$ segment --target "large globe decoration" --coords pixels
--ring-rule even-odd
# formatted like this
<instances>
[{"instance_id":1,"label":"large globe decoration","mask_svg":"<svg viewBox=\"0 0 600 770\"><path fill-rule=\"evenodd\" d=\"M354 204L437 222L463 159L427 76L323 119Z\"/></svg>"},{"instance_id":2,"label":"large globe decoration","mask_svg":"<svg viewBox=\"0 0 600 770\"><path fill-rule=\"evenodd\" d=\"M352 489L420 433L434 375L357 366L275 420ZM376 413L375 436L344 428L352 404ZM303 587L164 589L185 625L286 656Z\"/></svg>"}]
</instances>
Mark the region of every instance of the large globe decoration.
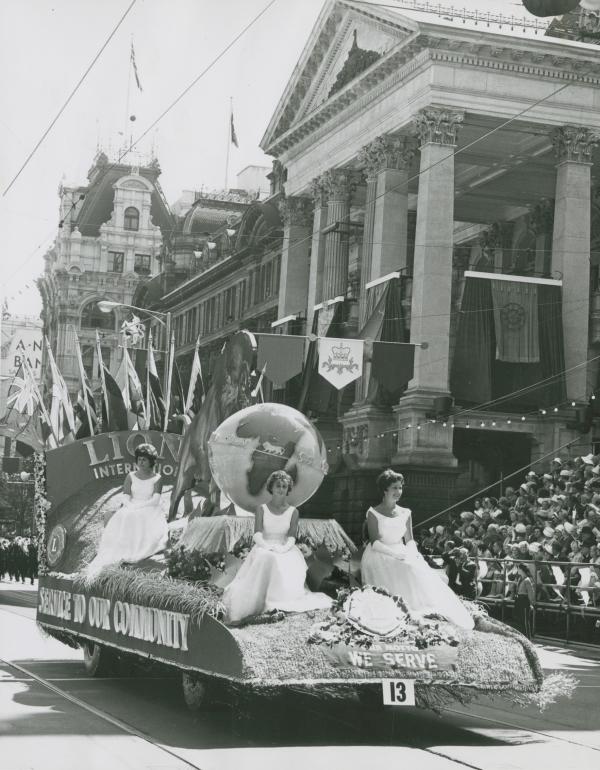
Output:
<instances>
[{"instance_id":1,"label":"large globe decoration","mask_svg":"<svg viewBox=\"0 0 600 770\"><path fill-rule=\"evenodd\" d=\"M212 434L208 442L210 467L218 487L231 501L245 510L252 511L259 505L268 501L270 496L266 489L266 482L272 471L285 470L294 478L294 486L289 496L290 504L297 507L311 497L319 487L327 471L326 448L320 434L303 414L290 407L275 403L263 403L240 410L224 421Z\"/></svg>"}]
</instances>

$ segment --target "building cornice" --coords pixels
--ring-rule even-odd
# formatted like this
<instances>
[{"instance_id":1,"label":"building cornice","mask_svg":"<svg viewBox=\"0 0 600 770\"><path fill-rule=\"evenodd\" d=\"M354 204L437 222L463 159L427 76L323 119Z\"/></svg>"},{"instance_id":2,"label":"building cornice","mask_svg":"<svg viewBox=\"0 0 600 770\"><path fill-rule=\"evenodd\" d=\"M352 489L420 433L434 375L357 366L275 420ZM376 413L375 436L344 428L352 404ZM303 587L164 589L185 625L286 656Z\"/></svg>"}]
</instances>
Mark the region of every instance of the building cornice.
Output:
<instances>
[{"instance_id":1,"label":"building cornice","mask_svg":"<svg viewBox=\"0 0 600 770\"><path fill-rule=\"evenodd\" d=\"M600 85L600 49L578 46L555 39L511 38L490 33L483 36L471 30L458 30L450 36L446 27L436 30L434 25L422 24L423 29L410 35L339 92L313 110L297 123L286 128L285 115L281 119L277 127L281 133L271 136L269 142L263 145L266 152L277 157L298 146L309 137L313 140L320 134L326 133L325 127L342 122L403 82L409 79L428 63L437 62L465 67L498 71L564 83L570 82L591 86ZM288 126L294 117L289 114Z\"/></svg>"}]
</instances>

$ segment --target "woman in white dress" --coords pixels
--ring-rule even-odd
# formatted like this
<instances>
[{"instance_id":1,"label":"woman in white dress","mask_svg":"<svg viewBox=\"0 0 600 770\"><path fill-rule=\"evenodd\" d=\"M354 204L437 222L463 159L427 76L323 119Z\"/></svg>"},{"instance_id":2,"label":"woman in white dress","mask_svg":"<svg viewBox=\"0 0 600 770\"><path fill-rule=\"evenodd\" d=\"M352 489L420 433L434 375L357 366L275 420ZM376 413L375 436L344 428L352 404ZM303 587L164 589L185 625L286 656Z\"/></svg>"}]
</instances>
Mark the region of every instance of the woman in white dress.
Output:
<instances>
[{"instance_id":1,"label":"woman in white dress","mask_svg":"<svg viewBox=\"0 0 600 770\"><path fill-rule=\"evenodd\" d=\"M303 556L295 544L299 515L297 509L289 505L287 497L293 485L293 479L284 471L275 471L269 476L266 486L272 497L269 503L259 506L255 515L254 545L234 579L224 591L223 599L226 609L226 623L235 624L248 617L258 615L271 610L280 610L288 612L300 612L329 607L333 601L324 594L311 592L305 585L307 567Z\"/></svg>"},{"instance_id":2,"label":"woman in white dress","mask_svg":"<svg viewBox=\"0 0 600 770\"><path fill-rule=\"evenodd\" d=\"M456 595L428 565L419 553L412 535L411 510L396 505L403 492L404 477L388 469L377 478L377 485L383 499L378 506L369 508L366 521L369 539L361 561L362 585L371 585L383 588L392 594L402 598L411 614L420 617L432 614L441 616L463 628L472 629L474 624L472 617Z\"/></svg>"},{"instance_id":3,"label":"woman in white dress","mask_svg":"<svg viewBox=\"0 0 600 770\"><path fill-rule=\"evenodd\" d=\"M168 538L168 529L166 517L160 506L161 478L154 470L158 454L153 445L147 443L138 445L135 451L137 469L126 476L123 488L124 505L111 517L103 531L96 556L84 571L87 579L92 580L105 566L123 562L134 563L149 557L160 551L166 546Z\"/></svg>"}]
</instances>

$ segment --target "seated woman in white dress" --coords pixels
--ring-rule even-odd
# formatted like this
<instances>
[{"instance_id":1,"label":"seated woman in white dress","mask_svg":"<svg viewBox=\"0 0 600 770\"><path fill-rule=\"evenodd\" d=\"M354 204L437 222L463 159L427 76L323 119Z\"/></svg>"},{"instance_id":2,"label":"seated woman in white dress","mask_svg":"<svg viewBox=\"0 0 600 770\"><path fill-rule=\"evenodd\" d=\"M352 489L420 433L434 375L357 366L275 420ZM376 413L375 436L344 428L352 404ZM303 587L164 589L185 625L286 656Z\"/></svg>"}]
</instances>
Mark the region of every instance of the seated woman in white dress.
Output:
<instances>
[{"instance_id":1,"label":"seated woman in white dress","mask_svg":"<svg viewBox=\"0 0 600 770\"><path fill-rule=\"evenodd\" d=\"M159 454L151 443L139 444L135 451L137 469L127 475L123 487L124 504L110 519L103 531L96 556L84 571L86 578L91 581L105 566L124 562L133 563L143 560L164 549L168 539L168 529L166 517L160 506L160 496L162 484L161 476L153 471Z\"/></svg>"},{"instance_id":2,"label":"seated woman in white dress","mask_svg":"<svg viewBox=\"0 0 600 770\"><path fill-rule=\"evenodd\" d=\"M441 616L463 628L472 629L474 624L471 616L459 599L443 580L427 564L418 551L412 534L411 511L396 505L403 492L404 477L388 468L377 478L377 485L382 498L379 505L369 508L366 521L368 530L369 542L364 552L361 563L362 584L382 587L392 594L402 598L411 615L421 617L434 614Z\"/></svg>"},{"instance_id":3,"label":"seated woman in white dress","mask_svg":"<svg viewBox=\"0 0 600 770\"><path fill-rule=\"evenodd\" d=\"M303 556L295 544L299 515L297 509L290 505L286 498L293 486L293 479L284 471L275 471L269 476L266 486L272 497L269 503L259 506L255 514L255 524L254 545L234 579L225 589L223 599L226 609L225 623L235 624L248 617L258 615L271 610L280 610L288 612L302 612L331 606L332 600L324 594L311 592L305 585L307 567Z\"/></svg>"}]
</instances>

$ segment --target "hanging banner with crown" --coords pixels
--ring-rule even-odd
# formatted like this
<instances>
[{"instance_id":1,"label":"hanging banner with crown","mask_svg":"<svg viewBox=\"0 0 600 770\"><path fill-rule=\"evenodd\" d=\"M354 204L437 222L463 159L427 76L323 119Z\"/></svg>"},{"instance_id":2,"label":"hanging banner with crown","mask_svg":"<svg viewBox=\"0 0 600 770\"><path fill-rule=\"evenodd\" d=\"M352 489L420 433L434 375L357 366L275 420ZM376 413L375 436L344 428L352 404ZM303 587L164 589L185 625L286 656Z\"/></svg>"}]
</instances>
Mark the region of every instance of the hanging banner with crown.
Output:
<instances>
[{"instance_id":1,"label":"hanging banner with crown","mask_svg":"<svg viewBox=\"0 0 600 770\"><path fill-rule=\"evenodd\" d=\"M351 339L319 338L319 373L337 389L341 389L362 375L363 367L363 357L364 339Z\"/></svg>"}]
</instances>

